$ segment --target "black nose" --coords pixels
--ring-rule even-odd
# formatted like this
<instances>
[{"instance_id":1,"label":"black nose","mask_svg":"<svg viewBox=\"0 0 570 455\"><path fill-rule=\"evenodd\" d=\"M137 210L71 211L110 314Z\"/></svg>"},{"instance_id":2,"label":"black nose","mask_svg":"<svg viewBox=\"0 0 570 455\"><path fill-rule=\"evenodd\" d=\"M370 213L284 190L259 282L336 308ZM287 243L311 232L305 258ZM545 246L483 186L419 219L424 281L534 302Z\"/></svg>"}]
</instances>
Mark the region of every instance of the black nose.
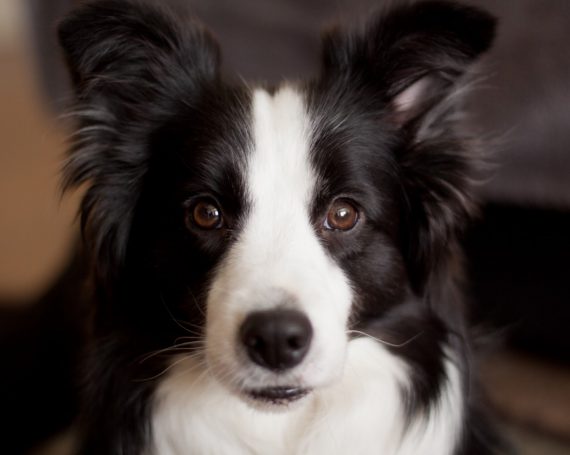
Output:
<instances>
[{"instance_id":1,"label":"black nose","mask_svg":"<svg viewBox=\"0 0 570 455\"><path fill-rule=\"evenodd\" d=\"M287 309L260 311L250 314L243 323L240 330L240 338L251 360L262 367L272 370L279 371L292 368L300 363L305 356L309 348L312 336L312 327L307 317L299 311Z\"/></svg>"}]
</instances>

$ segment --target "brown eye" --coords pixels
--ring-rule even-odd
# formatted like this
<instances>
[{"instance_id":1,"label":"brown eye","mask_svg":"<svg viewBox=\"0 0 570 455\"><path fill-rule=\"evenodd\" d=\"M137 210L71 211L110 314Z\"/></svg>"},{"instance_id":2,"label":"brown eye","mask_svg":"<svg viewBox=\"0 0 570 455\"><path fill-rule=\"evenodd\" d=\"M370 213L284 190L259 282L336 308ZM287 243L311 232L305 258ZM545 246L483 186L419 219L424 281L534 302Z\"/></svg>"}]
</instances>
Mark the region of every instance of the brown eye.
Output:
<instances>
[{"instance_id":1,"label":"brown eye","mask_svg":"<svg viewBox=\"0 0 570 455\"><path fill-rule=\"evenodd\" d=\"M187 218L187 224L191 224L201 229L208 230L218 229L222 227L223 223L223 219L220 208L212 201L206 200L201 200L191 206Z\"/></svg>"},{"instance_id":2,"label":"brown eye","mask_svg":"<svg viewBox=\"0 0 570 455\"><path fill-rule=\"evenodd\" d=\"M359 217L359 212L351 203L344 199L335 200L329 209L324 225L325 228L329 230L334 230L347 231L353 228L357 224Z\"/></svg>"}]
</instances>

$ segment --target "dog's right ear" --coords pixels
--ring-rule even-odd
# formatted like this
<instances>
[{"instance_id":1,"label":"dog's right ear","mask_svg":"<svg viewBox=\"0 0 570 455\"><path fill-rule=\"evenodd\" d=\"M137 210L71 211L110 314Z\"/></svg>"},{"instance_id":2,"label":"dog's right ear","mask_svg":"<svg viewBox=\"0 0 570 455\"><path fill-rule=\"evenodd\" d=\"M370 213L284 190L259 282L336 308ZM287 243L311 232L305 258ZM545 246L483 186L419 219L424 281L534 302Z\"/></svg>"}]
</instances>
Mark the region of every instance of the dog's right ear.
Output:
<instances>
[{"instance_id":1,"label":"dog's right ear","mask_svg":"<svg viewBox=\"0 0 570 455\"><path fill-rule=\"evenodd\" d=\"M217 43L203 28L190 19L186 20L156 5L130 0L99 0L86 3L70 14L58 27L59 40L64 52L73 84L75 100L72 113L76 122L69 158L64 169L63 184L65 190L87 182L88 187L81 204L81 220L84 237L100 278L106 279L119 269L125 255L133 216L149 159L148 136L172 111L172 106L181 101L190 107L201 94L205 86L217 83L219 76L219 51Z\"/></svg>"},{"instance_id":2,"label":"dog's right ear","mask_svg":"<svg viewBox=\"0 0 570 455\"><path fill-rule=\"evenodd\" d=\"M217 77L219 66L219 50L217 42L201 27L189 19L182 27L182 20L175 20L172 13L157 6L135 1L121 0L101 0L89 2L70 14L59 26L58 32L60 44L63 49L77 96L82 99L98 96L108 96L107 102L133 101L159 94L160 89L173 82L173 77L181 80L179 72L186 72L185 81L197 83Z\"/></svg>"}]
</instances>

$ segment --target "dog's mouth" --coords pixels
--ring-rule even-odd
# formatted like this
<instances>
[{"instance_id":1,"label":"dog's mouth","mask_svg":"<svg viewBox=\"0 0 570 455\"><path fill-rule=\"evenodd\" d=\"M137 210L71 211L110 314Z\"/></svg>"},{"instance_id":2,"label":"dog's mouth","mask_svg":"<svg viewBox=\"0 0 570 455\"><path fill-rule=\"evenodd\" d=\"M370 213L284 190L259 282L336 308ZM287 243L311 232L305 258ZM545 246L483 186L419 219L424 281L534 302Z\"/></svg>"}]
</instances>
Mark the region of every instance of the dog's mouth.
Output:
<instances>
[{"instance_id":1,"label":"dog's mouth","mask_svg":"<svg viewBox=\"0 0 570 455\"><path fill-rule=\"evenodd\" d=\"M269 387L265 388L248 390L246 395L256 401L276 405L285 405L291 403L300 399L307 395L310 391L310 389L297 387L286 387Z\"/></svg>"}]
</instances>

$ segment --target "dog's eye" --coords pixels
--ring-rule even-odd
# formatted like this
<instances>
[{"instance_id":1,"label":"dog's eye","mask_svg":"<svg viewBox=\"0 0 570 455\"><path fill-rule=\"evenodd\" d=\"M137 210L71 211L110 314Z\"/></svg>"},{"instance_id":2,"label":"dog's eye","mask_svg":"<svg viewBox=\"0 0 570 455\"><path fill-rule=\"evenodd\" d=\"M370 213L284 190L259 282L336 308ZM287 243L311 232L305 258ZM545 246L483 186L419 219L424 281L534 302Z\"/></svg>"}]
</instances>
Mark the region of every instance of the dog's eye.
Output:
<instances>
[{"instance_id":1,"label":"dog's eye","mask_svg":"<svg viewBox=\"0 0 570 455\"><path fill-rule=\"evenodd\" d=\"M212 230L221 228L223 225L223 218L221 210L215 202L208 199L201 199L192 204L187 211L186 219L186 223L189 228L195 226L204 230Z\"/></svg>"},{"instance_id":2,"label":"dog's eye","mask_svg":"<svg viewBox=\"0 0 570 455\"><path fill-rule=\"evenodd\" d=\"M353 228L358 223L359 217L359 213L356 207L351 203L345 199L336 199L330 207L324 224L325 229L332 230L347 231Z\"/></svg>"}]
</instances>

